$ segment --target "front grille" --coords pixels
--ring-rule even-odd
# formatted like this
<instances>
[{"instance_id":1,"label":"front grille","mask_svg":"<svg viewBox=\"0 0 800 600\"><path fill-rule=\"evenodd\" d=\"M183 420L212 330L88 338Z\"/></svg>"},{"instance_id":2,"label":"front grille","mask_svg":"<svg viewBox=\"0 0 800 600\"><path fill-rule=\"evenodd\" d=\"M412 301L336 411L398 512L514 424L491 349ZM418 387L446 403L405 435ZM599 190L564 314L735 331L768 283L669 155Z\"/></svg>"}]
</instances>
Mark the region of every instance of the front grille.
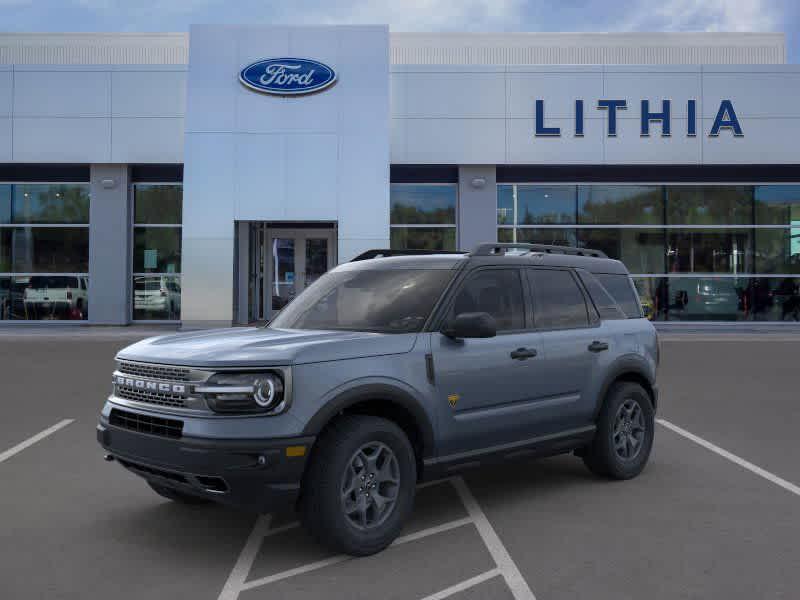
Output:
<instances>
[{"instance_id":1,"label":"front grille","mask_svg":"<svg viewBox=\"0 0 800 600\"><path fill-rule=\"evenodd\" d=\"M112 408L109 421L111 425L137 432L172 438L180 438L182 435L183 421L140 414Z\"/></svg>"},{"instance_id":2,"label":"front grille","mask_svg":"<svg viewBox=\"0 0 800 600\"><path fill-rule=\"evenodd\" d=\"M169 381L177 381L181 382L190 380L190 369L186 368L169 366L154 365L124 361L120 361L118 370L122 373L143 377L151 378Z\"/></svg>"},{"instance_id":3,"label":"front grille","mask_svg":"<svg viewBox=\"0 0 800 600\"><path fill-rule=\"evenodd\" d=\"M115 395L120 398L162 406L175 407L181 408L186 407L186 398L178 394L158 392L140 389L118 386L116 390Z\"/></svg>"}]
</instances>

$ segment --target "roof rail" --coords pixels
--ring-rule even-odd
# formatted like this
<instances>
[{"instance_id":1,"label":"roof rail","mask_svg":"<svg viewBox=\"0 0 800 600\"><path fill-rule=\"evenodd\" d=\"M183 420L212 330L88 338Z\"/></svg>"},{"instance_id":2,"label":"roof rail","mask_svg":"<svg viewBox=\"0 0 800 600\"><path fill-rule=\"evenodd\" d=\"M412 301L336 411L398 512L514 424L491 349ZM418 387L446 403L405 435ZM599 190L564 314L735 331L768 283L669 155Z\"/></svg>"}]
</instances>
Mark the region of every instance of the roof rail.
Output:
<instances>
[{"instance_id":1,"label":"roof rail","mask_svg":"<svg viewBox=\"0 0 800 600\"><path fill-rule=\"evenodd\" d=\"M478 245L470 254L470 256L489 256L502 254L506 254L508 250L516 249L552 254L561 254L582 256L600 258L608 258L604 252L592 249L567 246L524 243L484 243Z\"/></svg>"},{"instance_id":2,"label":"roof rail","mask_svg":"<svg viewBox=\"0 0 800 600\"><path fill-rule=\"evenodd\" d=\"M353 262L378 258L397 256L428 255L443 254L468 254L465 252L455 251L433 250L394 249L372 249L364 252L353 258L350 262Z\"/></svg>"}]
</instances>

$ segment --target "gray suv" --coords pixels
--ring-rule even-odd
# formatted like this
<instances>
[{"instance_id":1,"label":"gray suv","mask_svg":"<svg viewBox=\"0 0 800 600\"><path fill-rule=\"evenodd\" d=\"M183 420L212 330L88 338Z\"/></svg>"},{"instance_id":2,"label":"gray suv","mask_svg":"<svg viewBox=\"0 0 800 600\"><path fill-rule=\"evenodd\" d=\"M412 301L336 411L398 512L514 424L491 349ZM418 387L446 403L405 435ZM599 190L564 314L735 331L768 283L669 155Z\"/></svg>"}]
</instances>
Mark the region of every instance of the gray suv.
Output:
<instances>
[{"instance_id":1,"label":"gray suv","mask_svg":"<svg viewBox=\"0 0 800 600\"><path fill-rule=\"evenodd\" d=\"M471 253L433 254L373 250L328 272L285 307L267 327L191 332L146 339L118 353L112 393L103 407L96 435L107 456L144 479L158 494L183 503L216 501L261 512L295 502L305 525L319 541L339 552L362 556L378 552L394 540L411 511L417 482L449 475L461 468L532 454L543 456L573 452L593 473L618 480L638 476L647 462L653 444L658 340L653 326L643 315L636 291L623 264L594 250L526 244L483 244Z\"/></svg>"}]
</instances>

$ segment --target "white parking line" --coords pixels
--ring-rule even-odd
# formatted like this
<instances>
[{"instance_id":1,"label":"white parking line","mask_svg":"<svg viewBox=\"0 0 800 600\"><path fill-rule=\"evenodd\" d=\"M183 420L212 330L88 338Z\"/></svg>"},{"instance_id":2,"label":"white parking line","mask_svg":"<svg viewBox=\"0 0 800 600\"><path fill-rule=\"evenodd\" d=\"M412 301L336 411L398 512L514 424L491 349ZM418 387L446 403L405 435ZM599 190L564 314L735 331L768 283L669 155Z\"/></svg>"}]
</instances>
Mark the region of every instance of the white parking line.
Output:
<instances>
[{"instance_id":1,"label":"white parking line","mask_svg":"<svg viewBox=\"0 0 800 600\"><path fill-rule=\"evenodd\" d=\"M468 589L495 577L502 575L499 569L495 568L479 575L461 582L424 598L421 600L442 600L452 595Z\"/></svg>"},{"instance_id":2,"label":"white parking line","mask_svg":"<svg viewBox=\"0 0 800 600\"><path fill-rule=\"evenodd\" d=\"M29 447L70 424L74 422L74 419L65 419L29 438L0 454L0 464L23 450Z\"/></svg>"},{"instance_id":3,"label":"white parking line","mask_svg":"<svg viewBox=\"0 0 800 600\"><path fill-rule=\"evenodd\" d=\"M258 517L250 534L217 600L236 600L248 575L259 550L262 542L268 533L271 517L268 515Z\"/></svg>"},{"instance_id":4,"label":"white parking line","mask_svg":"<svg viewBox=\"0 0 800 600\"><path fill-rule=\"evenodd\" d=\"M796 495L800 496L800 487L720 447L668 421L660 418L656 420L659 424L684 437L709 450L767 480L776 485Z\"/></svg>"},{"instance_id":5,"label":"white parking line","mask_svg":"<svg viewBox=\"0 0 800 600\"><path fill-rule=\"evenodd\" d=\"M258 579L244 583L240 587L241 591L259 587L285 579L350 560L354 557L347 555L338 555L322 560ZM463 518L440 525L421 530L408 535L397 538L390 547L404 544L434 535L472 523L472 518Z\"/></svg>"},{"instance_id":6,"label":"white parking line","mask_svg":"<svg viewBox=\"0 0 800 600\"><path fill-rule=\"evenodd\" d=\"M477 527L479 533L513 595L516 600L536 600L533 593L483 511L461 476L453 478L452 482L468 513Z\"/></svg>"},{"instance_id":7,"label":"white parking line","mask_svg":"<svg viewBox=\"0 0 800 600\"><path fill-rule=\"evenodd\" d=\"M536 600L513 560L462 478L457 476L420 484L417 489L444 483L452 483L469 516L431 527L397 538L390 547L401 545L473 523L497 567L426 597L421 600L440 600L479 584L496 576L502 576L516 600ZM299 523L295 522L270 530L270 516L261 516L256 522L217 600L237 600L240 593L293 577L352 560L352 555L338 555L247 582L248 576L263 541L267 537L298 527Z\"/></svg>"}]
</instances>

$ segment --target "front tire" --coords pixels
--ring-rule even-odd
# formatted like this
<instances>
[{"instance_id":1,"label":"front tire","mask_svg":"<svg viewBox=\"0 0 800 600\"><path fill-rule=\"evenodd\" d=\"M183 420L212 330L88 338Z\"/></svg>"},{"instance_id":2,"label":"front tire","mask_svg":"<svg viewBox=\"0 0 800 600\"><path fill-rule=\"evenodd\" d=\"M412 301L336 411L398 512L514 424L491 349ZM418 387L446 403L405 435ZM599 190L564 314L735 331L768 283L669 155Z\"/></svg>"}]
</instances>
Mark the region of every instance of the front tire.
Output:
<instances>
[{"instance_id":1,"label":"front tire","mask_svg":"<svg viewBox=\"0 0 800 600\"><path fill-rule=\"evenodd\" d=\"M172 501L188 505L197 505L209 503L209 500L199 496L188 494L172 488L148 481L148 485L159 495Z\"/></svg>"},{"instance_id":2,"label":"front tire","mask_svg":"<svg viewBox=\"0 0 800 600\"><path fill-rule=\"evenodd\" d=\"M317 442L303 484L301 503L301 516L305 526L318 541L336 552L359 556L371 555L385 549L397 537L412 509L417 479L415 454L405 433L391 421L374 416L354 415L340 417L329 426Z\"/></svg>"},{"instance_id":3,"label":"front tire","mask_svg":"<svg viewBox=\"0 0 800 600\"><path fill-rule=\"evenodd\" d=\"M630 479L639 475L647 463L652 447L654 436L654 412L649 394L641 385L631 382L616 382L609 390L599 415L595 437L583 454L583 461L593 474L614 479Z\"/></svg>"}]
</instances>

